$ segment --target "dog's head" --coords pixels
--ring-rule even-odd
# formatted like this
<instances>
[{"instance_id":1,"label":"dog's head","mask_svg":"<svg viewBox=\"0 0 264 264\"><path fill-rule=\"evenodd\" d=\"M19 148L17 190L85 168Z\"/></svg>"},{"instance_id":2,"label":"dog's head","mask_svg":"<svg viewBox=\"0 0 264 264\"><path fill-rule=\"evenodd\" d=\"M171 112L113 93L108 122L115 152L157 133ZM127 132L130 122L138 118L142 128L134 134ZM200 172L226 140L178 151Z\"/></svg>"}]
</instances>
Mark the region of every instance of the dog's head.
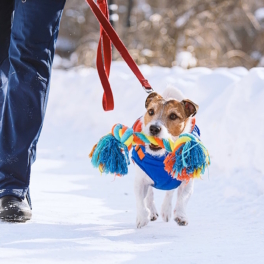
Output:
<instances>
[{"instance_id":1,"label":"dog's head","mask_svg":"<svg viewBox=\"0 0 264 264\"><path fill-rule=\"evenodd\" d=\"M160 95L153 91L147 98L145 102L146 112L143 118L143 132L147 135L154 136L160 138L171 139L175 141L181 133L190 131L185 131L188 125L190 117L194 116L197 112L199 107L189 99L184 99L180 101L171 98L167 99L164 98ZM153 155L157 155L159 156L165 154L165 150L151 144L146 147L146 151Z\"/></svg>"}]
</instances>

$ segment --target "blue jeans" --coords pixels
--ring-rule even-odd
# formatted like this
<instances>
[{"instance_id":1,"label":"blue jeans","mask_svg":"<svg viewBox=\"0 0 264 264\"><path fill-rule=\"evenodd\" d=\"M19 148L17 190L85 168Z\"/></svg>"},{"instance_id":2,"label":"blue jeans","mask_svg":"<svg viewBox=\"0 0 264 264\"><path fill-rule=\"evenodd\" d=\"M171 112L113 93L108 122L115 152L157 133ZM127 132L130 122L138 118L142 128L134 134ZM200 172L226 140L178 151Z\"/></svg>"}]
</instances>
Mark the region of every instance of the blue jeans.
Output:
<instances>
[{"instance_id":1,"label":"blue jeans","mask_svg":"<svg viewBox=\"0 0 264 264\"><path fill-rule=\"evenodd\" d=\"M16 196L24 200L26 196L30 203L29 189L31 166L36 157L36 147L43 123L48 98L51 70L60 21L65 2L65 0L1 0L0 3L0 197L8 195Z\"/></svg>"}]
</instances>

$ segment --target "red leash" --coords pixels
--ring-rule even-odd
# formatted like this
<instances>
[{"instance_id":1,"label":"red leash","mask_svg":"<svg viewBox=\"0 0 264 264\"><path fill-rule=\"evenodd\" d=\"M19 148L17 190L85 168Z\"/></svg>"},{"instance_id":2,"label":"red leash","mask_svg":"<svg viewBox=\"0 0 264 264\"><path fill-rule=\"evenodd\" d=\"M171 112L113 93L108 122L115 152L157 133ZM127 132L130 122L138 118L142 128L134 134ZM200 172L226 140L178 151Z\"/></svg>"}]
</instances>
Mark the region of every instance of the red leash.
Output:
<instances>
[{"instance_id":1,"label":"red leash","mask_svg":"<svg viewBox=\"0 0 264 264\"><path fill-rule=\"evenodd\" d=\"M92 0L86 0L99 22L100 24L100 39L98 45L97 52L97 56L96 63L99 76L104 90L103 101L103 107L105 111L114 110L114 101L109 79L110 70L112 57L111 52L111 41L121 55L140 82L144 88L147 93L153 92L153 90L147 80L143 76L135 62L130 55L128 51L112 26L109 21L109 17L108 6L106 0L97 0L97 4Z\"/></svg>"}]
</instances>

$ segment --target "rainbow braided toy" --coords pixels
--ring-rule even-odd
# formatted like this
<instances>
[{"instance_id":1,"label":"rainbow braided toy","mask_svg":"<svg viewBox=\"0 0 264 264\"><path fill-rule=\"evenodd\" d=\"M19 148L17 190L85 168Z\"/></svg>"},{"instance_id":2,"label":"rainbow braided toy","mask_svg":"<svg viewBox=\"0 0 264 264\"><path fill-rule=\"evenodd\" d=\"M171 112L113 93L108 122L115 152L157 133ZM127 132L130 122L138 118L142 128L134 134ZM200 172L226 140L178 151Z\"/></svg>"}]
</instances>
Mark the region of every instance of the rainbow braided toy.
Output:
<instances>
[{"instance_id":1,"label":"rainbow braided toy","mask_svg":"<svg viewBox=\"0 0 264 264\"><path fill-rule=\"evenodd\" d=\"M174 142L170 140L161 139L153 136L148 136L141 132L134 132L134 130L120 124L116 124L112 129L111 133L101 138L99 142L93 148L89 156L94 167L99 168L100 172L111 173L120 176L126 175L128 172L128 166L130 163L129 156L129 152L134 145L140 145L153 144L165 149L169 153L164 161L164 169L174 178L178 178L176 179L182 181L184 180L188 182L191 178L200 178L210 163L210 158L207 150L199 139L199 138L189 133L181 134L178 139Z\"/></svg>"}]
</instances>

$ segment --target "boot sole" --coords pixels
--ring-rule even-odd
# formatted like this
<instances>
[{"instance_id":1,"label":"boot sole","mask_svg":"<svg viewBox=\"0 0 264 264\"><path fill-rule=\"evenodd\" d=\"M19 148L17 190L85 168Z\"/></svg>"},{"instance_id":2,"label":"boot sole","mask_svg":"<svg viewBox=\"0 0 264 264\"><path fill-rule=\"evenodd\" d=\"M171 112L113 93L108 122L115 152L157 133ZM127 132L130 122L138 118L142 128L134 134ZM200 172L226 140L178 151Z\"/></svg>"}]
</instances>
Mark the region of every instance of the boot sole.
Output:
<instances>
[{"instance_id":1,"label":"boot sole","mask_svg":"<svg viewBox=\"0 0 264 264\"><path fill-rule=\"evenodd\" d=\"M19 223L23 222L22 223L30 220L32 216L31 212L26 213L22 213L22 215L20 210L20 212L14 211L16 212L12 211L14 212L9 212L9 215L6 211L4 215L0 216L0 220L7 222L15 222Z\"/></svg>"},{"instance_id":2,"label":"boot sole","mask_svg":"<svg viewBox=\"0 0 264 264\"><path fill-rule=\"evenodd\" d=\"M16 217L12 216L4 216L6 217L2 217L1 216L0 221L4 222L17 223L24 223L30 220L31 218L31 217L15 216Z\"/></svg>"}]
</instances>

